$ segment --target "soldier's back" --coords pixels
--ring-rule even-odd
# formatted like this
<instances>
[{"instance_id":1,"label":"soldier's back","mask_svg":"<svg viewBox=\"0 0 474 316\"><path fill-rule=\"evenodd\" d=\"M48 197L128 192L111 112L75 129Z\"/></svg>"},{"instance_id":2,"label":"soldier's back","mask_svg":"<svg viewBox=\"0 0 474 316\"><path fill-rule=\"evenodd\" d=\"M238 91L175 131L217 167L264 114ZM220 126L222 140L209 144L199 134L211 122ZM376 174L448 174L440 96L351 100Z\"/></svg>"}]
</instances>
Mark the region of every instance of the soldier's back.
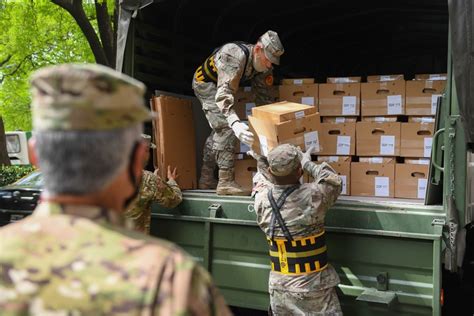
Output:
<instances>
[{"instance_id":1,"label":"soldier's back","mask_svg":"<svg viewBox=\"0 0 474 316\"><path fill-rule=\"evenodd\" d=\"M223 300L212 285L209 275L199 267L182 251L170 243L126 230L100 218L87 218L63 214L43 216L34 214L26 219L0 229L0 309L3 315L121 315L165 315L184 314L189 311L193 312L212 313L213 308L226 314L228 310Z\"/></svg>"}]
</instances>

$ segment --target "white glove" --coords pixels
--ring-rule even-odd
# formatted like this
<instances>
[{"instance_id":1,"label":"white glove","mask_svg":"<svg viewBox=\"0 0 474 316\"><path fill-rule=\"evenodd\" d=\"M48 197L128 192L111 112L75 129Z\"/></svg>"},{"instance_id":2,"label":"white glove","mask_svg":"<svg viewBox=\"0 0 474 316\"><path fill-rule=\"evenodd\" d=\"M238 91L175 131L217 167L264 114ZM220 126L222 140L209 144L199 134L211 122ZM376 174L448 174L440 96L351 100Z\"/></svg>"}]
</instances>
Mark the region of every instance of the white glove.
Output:
<instances>
[{"instance_id":1,"label":"white glove","mask_svg":"<svg viewBox=\"0 0 474 316\"><path fill-rule=\"evenodd\" d=\"M231 127L233 131L236 136L241 142L246 144L250 147L251 147L254 141L254 137L252 133L249 130L248 126L245 124L241 122L237 121L238 122L233 123Z\"/></svg>"},{"instance_id":2,"label":"white glove","mask_svg":"<svg viewBox=\"0 0 474 316\"><path fill-rule=\"evenodd\" d=\"M304 170L304 167L306 163L311 161L311 154L316 151L316 147L315 146L311 146L304 154L302 151L302 154L301 165Z\"/></svg>"}]
</instances>

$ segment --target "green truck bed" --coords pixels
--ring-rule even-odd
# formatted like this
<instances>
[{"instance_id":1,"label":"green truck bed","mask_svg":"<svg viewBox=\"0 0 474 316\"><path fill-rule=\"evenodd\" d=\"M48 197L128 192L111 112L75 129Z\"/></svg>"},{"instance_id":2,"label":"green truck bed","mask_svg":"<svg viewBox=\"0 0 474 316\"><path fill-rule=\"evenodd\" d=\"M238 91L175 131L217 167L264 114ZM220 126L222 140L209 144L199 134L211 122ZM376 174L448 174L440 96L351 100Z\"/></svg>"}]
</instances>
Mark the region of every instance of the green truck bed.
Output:
<instances>
[{"instance_id":1,"label":"green truck bed","mask_svg":"<svg viewBox=\"0 0 474 316\"><path fill-rule=\"evenodd\" d=\"M339 294L345 315L440 315L441 267L441 247L442 223L446 220L442 206L426 206L417 201L403 200L391 200L372 198L341 197L328 213L326 219L327 241L330 261L337 270L341 279ZM267 309L269 300L267 287L270 268L265 237L256 223L256 215L253 209L253 199L249 197L222 197L208 191L185 191L183 203L175 209L169 210L154 206L152 217L152 234L176 242L209 270L230 305L263 310Z\"/></svg>"}]
</instances>

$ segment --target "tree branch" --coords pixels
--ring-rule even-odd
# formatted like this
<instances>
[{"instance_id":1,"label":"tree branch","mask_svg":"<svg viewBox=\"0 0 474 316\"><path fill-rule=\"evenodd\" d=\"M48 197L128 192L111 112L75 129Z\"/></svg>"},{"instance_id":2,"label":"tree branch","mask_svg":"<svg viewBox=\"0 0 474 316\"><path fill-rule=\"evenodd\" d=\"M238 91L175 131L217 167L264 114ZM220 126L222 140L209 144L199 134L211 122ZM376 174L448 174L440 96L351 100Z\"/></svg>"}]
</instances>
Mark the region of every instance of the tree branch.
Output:
<instances>
[{"instance_id":1,"label":"tree branch","mask_svg":"<svg viewBox=\"0 0 474 316\"><path fill-rule=\"evenodd\" d=\"M77 23L85 36L88 42L95 57L97 63L112 67L115 66L110 64L98 37L93 27L87 17L84 11L82 4L82 0L52 0L52 2L61 7L70 13Z\"/></svg>"},{"instance_id":2,"label":"tree branch","mask_svg":"<svg viewBox=\"0 0 474 316\"><path fill-rule=\"evenodd\" d=\"M3 83L3 82L6 77L14 75L21 67L25 61L30 60L31 60L31 55L27 55L29 56L25 56L16 66L13 70L8 73L4 74L0 77L0 84Z\"/></svg>"},{"instance_id":3,"label":"tree branch","mask_svg":"<svg viewBox=\"0 0 474 316\"><path fill-rule=\"evenodd\" d=\"M115 52L113 48L113 34L111 22L108 12L107 1L101 1L95 0L96 13L100 37L104 51L111 66L115 66Z\"/></svg>"},{"instance_id":4,"label":"tree branch","mask_svg":"<svg viewBox=\"0 0 474 316\"><path fill-rule=\"evenodd\" d=\"M12 56L11 54L7 56L4 60L0 61L0 67L1 67L7 63L12 57L13 55Z\"/></svg>"}]
</instances>

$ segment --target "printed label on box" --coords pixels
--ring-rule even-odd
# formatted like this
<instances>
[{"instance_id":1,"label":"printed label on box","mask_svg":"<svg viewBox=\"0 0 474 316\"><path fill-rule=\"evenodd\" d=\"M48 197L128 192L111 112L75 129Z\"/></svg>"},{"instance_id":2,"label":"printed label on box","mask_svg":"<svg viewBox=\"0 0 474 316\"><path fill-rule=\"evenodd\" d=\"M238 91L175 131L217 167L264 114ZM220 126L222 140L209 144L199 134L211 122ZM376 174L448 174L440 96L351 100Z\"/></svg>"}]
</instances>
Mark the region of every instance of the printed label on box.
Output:
<instances>
[{"instance_id":1,"label":"printed label on box","mask_svg":"<svg viewBox=\"0 0 474 316\"><path fill-rule=\"evenodd\" d=\"M447 79L446 76L442 76L438 74L430 74L429 77L430 80L445 80Z\"/></svg>"},{"instance_id":2,"label":"printed label on box","mask_svg":"<svg viewBox=\"0 0 474 316\"><path fill-rule=\"evenodd\" d=\"M417 198L422 199L426 198L425 197L427 186L427 179L423 179L419 178L418 181L418 187L417 194Z\"/></svg>"},{"instance_id":3,"label":"printed label on box","mask_svg":"<svg viewBox=\"0 0 474 316\"><path fill-rule=\"evenodd\" d=\"M381 157L371 157L373 158L369 158L369 163L383 163L383 158Z\"/></svg>"},{"instance_id":4,"label":"printed label on box","mask_svg":"<svg viewBox=\"0 0 474 316\"><path fill-rule=\"evenodd\" d=\"M394 155L395 151L395 136L391 135L382 135L380 138L380 154L383 155Z\"/></svg>"},{"instance_id":5,"label":"printed label on box","mask_svg":"<svg viewBox=\"0 0 474 316\"><path fill-rule=\"evenodd\" d=\"M393 115L402 114L402 99L401 95L391 95L387 96L387 114L389 115Z\"/></svg>"},{"instance_id":6,"label":"printed label on box","mask_svg":"<svg viewBox=\"0 0 474 316\"><path fill-rule=\"evenodd\" d=\"M342 183L342 189L341 194L347 194L346 179L346 175L339 175L340 179L341 177Z\"/></svg>"},{"instance_id":7,"label":"printed label on box","mask_svg":"<svg viewBox=\"0 0 474 316\"><path fill-rule=\"evenodd\" d=\"M250 115L252 114L252 107L253 109L256 105L256 104L252 102L253 103L246 103L246 118Z\"/></svg>"},{"instance_id":8,"label":"printed label on box","mask_svg":"<svg viewBox=\"0 0 474 316\"><path fill-rule=\"evenodd\" d=\"M312 131L314 132L310 132L304 133L305 150L308 150L310 147L314 146L315 148L315 152L319 152L320 150L320 146L318 134L318 131Z\"/></svg>"},{"instance_id":9,"label":"printed label on box","mask_svg":"<svg viewBox=\"0 0 474 316\"><path fill-rule=\"evenodd\" d=\"M259 138L261 154L264 156L267 156L268 154L268 145L267 138L265 136L260 135L258 136Z\"/></svg>"},{"instance_id":10,"label":"printed label on box","mask_svg":"<svg viewBox=\"0 0 474 316\"><path fill-rule=\"evenodd\" d=\"M344 117L336 117L335 120L336 123L345 123L345 121L346 121Z\"/></svg>"},{"instance_id":11,"label":"printed label on box","mask_svg":"<svg viewBox=\"0 0 474 316\"><path fill-rule=\"evenodd\" d=\"M303 84L303 80L301 79L294 79L293 82L295 85L302 85Z\"/></svg>"},{"instance_id":12,"label":"printed label on box","mask_svg":"<svg viewBox=\"0 0 474 316\"><path fill-rule=\"evenodd\" d=\"M305 115L304 111L297 111L299 112L295 112L295 115L296 119L299 119L304 117Z\"/></svg>"},{"instance_id":13,"label":"printed label on box","mask_svg":"<svg viewBox=\"0 0 474 316\"><path fill-rule=\"evenodd\" d=\"M374 117L374 121L377 122L385 122L387 119L384 117Z\"/></svg>"},{"instance_id":14,"label":"printed label on box","mask_svg":"<svg viewBox=\"0 0 474 316\"><path fill-rule=\"evenodd\" d=\"M424 157L429 157L431 156L432 146L432 137L427 137L425 138L424 139Z\"/></svg>"},{"instance_id":15,"label":"printed label on box","mask_svg":"<svg viewBox=\"0 0 474 316\"><path fill-rule=\"evenodd\" d=\"M391 77L389 76L380 76L380 81L391 81Z\"/></svg>"},{"instance_id":16,"label":"printed label on box","mask_svg":"<svg viewBox=\"0 0 474 316\"><path fill-rule=\"evenodd\" d=\"M435 118L427 117L421 117L420 121L422 122L420 123L433 123L435 120Z\"/></svg>"},{"instance_id":17,"label":"printed label on box","mask_svg":"<svg viewBox=\"0 0 474 316\"><path fill-rule=\"evenodd\" d=\"M244 154L236 154L236 159L238 160L242 160L244 158Z\"/></svg>"},{"instance_id":18,"label":"printed label on box","mask_svg":"<svg viewBox=\"0 0 474 316\"><path fill-rule=\"evenodd\" d=\"M389 177L375 177L375 196L386 197L390 196L389 195Z\"/></svg>"},{"instance_id":19,"label":"printed label on box","mask_svg":"<svg viewBox=\"0 0 474 316\"><path fill-rule=\"evenodd\" d=\"M314 106L314 97L302 97L301 99L301 103L307 105Z\"/></svg>"},{"instance_id":20,"label":"printed label on box","mask_svg":"<svg viewBox=\"0 0 474 316\"><path fill-rule=\"evenodd\" d=\"M438 98L441 97L441 94L433 94L431 97L431 114L434 115L435 115L437 110L437 106Z\"/></svg>"},{"instance_id":21,"label":"printed label on box","mask_svg":"<svg viewBox=\"0 0 474 316\"><path fill-rule=\"evenodd\" d=\"M339 157L337 156L329 156L328 159L329 162L337 162L339 161Z\"/></svg>"},{"instance_id":22,"label":"printed label on box","mask_svg":"<svg viewBox=\"0 0 474 316\"><path fill-rule=\"evenodd\" d=\"M337 136L337 149L336 151L337 155L350 155L351 140L351 136Z\"/></svg>"},{"instance_id":23,"label":"printed label on box","mask_svg":"<svg viewBox=\"0 0 474 316\"><path fill-rule=\"evenodd\" d=\"M355 96L343 96L342 101L342 115L355 115L356 113L356 109L357 97Z\"/></svg>"},{"instance_id":24,"label":"printed label on box","mask_svg":"<svg viewBox=\"0 0 474 316\"><path fill-rule=\"evenodd\" d=\"M251 90L251 86L245 86L244 88L244 92L250 92Z\"/></svg>"}]
</instances>

